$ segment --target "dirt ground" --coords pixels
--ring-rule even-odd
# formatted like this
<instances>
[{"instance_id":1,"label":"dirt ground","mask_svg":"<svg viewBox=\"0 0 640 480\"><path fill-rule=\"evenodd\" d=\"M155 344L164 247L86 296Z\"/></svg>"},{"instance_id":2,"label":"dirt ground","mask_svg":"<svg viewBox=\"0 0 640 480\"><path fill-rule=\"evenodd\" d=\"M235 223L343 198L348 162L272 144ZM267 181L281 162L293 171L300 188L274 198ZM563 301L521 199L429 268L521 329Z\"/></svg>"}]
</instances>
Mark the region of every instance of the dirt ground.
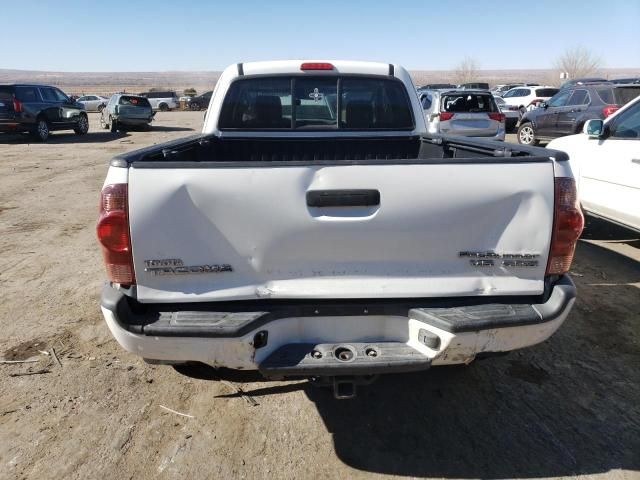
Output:
<instances>
[{"instance_id":1,"label":"dirt ground","mask_svg":"<svg viewBox=\"0 0 640 480\"><path fill-rule=\"evenodd\" d=\"M194 368L181 372L167 366L150 366L121 349L110 335L99 311L99 291L105 275L94 233L99 193L111 155L190 134L200 130L203 112L160 112L153 131L115 135L99 129L96 114L91 114L91 132L85 136L56 132L47 144L34 144L19 136L0 136L0 359L37 361L33 363L0 363L0 479L305 478L366 478L391 475L412 477L497 478L587 477L640 478L640 241L637 234L592 219L578 249L574 269L580 297L566 324L547 343L506 356L480 361L466 367L442 367L418 374L391 376L361 390L354 401L334 401L328 392L311 387L305 382L267 382L253 375ZM258 403L253 407L237 389ZM165 410L163 406L191 416L187 417ZM50 354L54 348L61 365Z\"/></svg>"}]
</instances>

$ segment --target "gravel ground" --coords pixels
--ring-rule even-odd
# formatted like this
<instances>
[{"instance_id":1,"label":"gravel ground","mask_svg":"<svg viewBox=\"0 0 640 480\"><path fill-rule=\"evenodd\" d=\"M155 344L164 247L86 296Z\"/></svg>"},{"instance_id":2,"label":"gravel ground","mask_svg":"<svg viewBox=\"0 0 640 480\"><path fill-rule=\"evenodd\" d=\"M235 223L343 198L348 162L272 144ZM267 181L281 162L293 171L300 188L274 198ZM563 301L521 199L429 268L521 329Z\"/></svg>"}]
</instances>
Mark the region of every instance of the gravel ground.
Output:
<instances>
[{"instance_id":1,"label":"gravel ground","mask_svg":"<svg viewBox=\"0 0 640 480\"><path fill-rule=\"evenodd\" d=\"M481 478L542 478L578 476L640 479L640 241L638 235L600 221L591 221L578 248L574 271L580 299L566 323L547 343L503 357L483 360L466 367L442 367L418 374L391 376L361 390L356 400L339 402L304 382L267 382L251 374L216 371L205 367L178 370L165 366L150 366L122 350L110 336L99 310L99 290L105 276L94 234L99 193L111 155L199 131L203 112L159 112L154 130L115 135L99 129L97 115L91 114L91 132L85 136L56 132L47 144L32 144L20 136L0 136L0 329L0 358L7 360L38 360L33 363L0 364L0 479L305 478L367 478L378 476ZM239 389L259 404L252 407ZM183 417L162 407L189 415Z\"/></svg>"}]
</instances>

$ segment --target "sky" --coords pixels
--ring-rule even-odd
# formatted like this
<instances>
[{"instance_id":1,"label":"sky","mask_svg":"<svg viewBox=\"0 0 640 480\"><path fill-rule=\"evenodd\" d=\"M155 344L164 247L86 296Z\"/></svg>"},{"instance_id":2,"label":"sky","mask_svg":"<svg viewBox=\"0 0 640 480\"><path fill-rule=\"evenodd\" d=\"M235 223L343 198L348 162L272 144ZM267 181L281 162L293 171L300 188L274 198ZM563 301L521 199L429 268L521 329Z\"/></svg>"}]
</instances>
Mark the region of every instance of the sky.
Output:
<instances>
[{"instance_id":1,"label":"sky","mask_svg":"<svg viewBox=\"0 0 640 480\"><path fill-rule=\"evenodd\" d=\"M452 70L465 57L475 58L481 69L520 69L551 68L556 58L566 49L583 46L601 57L606 67L640 67L640 0L605 0L455 1L383 0L209 1L111 0L107 2L90 0L0 1L3 22L0 31L0 68L36 70L92 72L99 71L203 71L220 70L232 63L279 59L335 59L380 61L399 64L414 70Z\"/></svg>"}]
</instances>

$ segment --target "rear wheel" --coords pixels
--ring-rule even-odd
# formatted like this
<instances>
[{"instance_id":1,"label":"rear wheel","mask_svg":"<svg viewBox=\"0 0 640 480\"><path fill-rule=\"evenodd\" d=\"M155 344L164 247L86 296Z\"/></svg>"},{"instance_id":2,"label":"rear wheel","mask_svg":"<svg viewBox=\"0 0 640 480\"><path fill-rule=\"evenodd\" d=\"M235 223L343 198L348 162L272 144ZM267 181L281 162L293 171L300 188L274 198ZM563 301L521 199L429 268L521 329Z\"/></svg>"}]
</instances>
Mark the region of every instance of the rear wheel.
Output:
<instances>
[{"instance_id":1,"label":"rear wheel","mask_svg":"<svg viewBox=\"0 0 640 480\"><path fill-rule=\"evenodd\" d=\"M162 103L159 105L159 109L164 112L169 111L169 108L167 104L166 103Z\"/></svg>"},{"instance_id":2,"label":"rear wheel","mask_svg":"<svg viewBox=\"0 0 640 480\"><path fill-rule=\"evenodd\" d=\"M199 111L201 108L200 104L197 102L192 102L190 105L190 109L194 111Z\"/></svg>"},{"instance_id":3,"label":"rear wheel","mask_svg":"<svg viewBox=\"0 0 640 480\"><path fill-rule=\"evenodd\" d=\"M109 125L105 122L104 115L101 114L100 119L100 124L101 128L106 129L110 128L109 127Z\"/></svg>"},{"instance_id":4,"label":"rear wheel","mask_svg":"<svg viewBox=\"0 0 640 480\"><path fill-rule=\"evenodd\" d=\"M110 116L109 119L109 128L112 133L114 133L118 131L117 121Z\"/></svg>"},{"instance_id":5,"label":"rear wheel","mask_svg":"<svg viewBox=\"0 0 640 480\"><path fill-rule=\"evenodd\" d=\"M83 135L87 133L89 129L89 123L88 118L86 115L82 114L79 120L76 128L74 128L74 132L78 135Z\"/></svg>"},{"instance_id":6,"label":"rear wheel","mask_svg":"<svg viewBox=\"0 0 640 480\"><path fill-rule=\"evenodd\" d=\"M48 122L42 117L37 119L36 126L34 133L37 139L42 142L46 142L49 137L50 133Z\"/></svg>"},{"instance_id":7,"label":"rear wheel","mask_svg":"<svg viewBox=\"0 0 640 480\"><path fill-rule=\"evenodd\" d=\"M522 124L518 129L517 135L519 143L525 145L537 145L538 141L536 138L535 130L530 122L525 122L527 123Z\"/></svg>"}]
</instances>

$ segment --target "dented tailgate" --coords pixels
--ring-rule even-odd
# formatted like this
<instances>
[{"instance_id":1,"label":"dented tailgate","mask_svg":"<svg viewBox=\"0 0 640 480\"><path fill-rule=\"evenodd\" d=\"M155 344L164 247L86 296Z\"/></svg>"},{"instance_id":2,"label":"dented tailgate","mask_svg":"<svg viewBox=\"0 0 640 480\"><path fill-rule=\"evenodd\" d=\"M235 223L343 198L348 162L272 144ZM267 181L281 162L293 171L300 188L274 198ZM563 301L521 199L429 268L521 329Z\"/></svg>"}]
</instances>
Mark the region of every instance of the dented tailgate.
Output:
<instances>
[{"instance_id":1,"label":"dented tailgate","mask_svg":"<svg viewBox=\"0 0 640 480\"><path fill-rule=\"evenodd\" d=\"M541 294L553 221L553 162L497 163L318 165L277 167L167 168L130 168L129 173L129 210L138 299L144 302L160 302L281 298L377 298ZM308 192L324 192L326 198L318 204ZM356 192L356 201L350 200L349 193Z\"/></svg>"}]
</instances>

